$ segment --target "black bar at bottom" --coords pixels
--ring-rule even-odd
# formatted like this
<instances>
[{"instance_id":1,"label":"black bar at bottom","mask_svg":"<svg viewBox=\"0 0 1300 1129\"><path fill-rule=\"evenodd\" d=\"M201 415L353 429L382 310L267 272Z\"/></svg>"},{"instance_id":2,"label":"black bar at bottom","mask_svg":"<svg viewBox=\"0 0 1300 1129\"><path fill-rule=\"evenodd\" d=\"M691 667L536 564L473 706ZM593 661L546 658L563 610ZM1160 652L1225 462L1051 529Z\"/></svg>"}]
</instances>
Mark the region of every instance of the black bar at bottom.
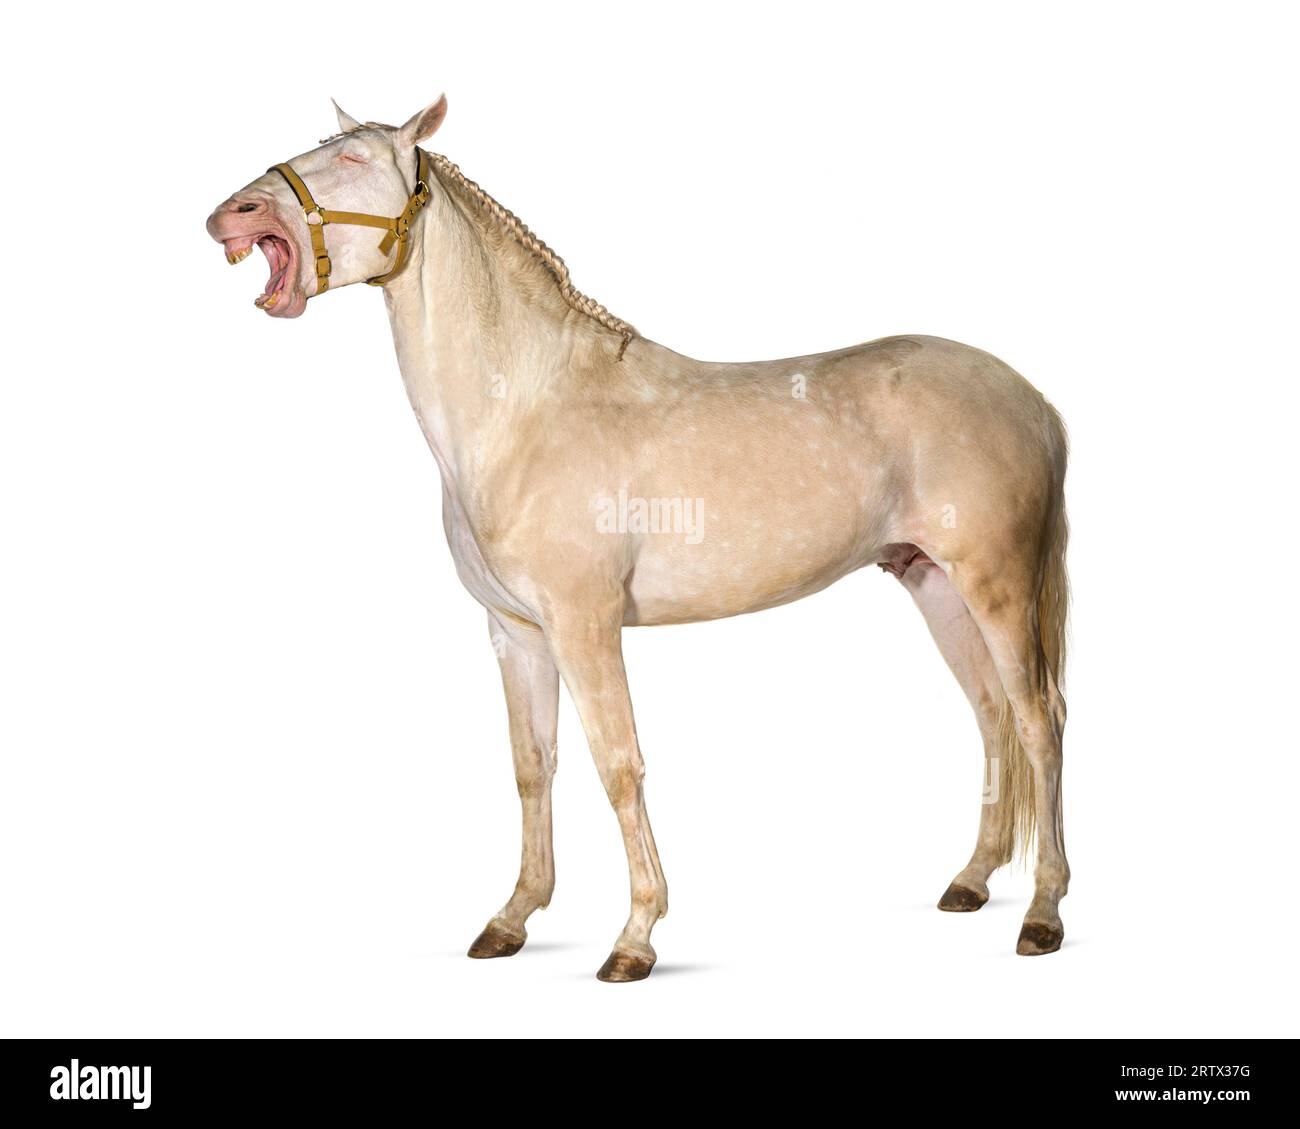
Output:
<instances>
[{"instance_id":1,"label":"black bar at bottom","mask_svg":"<svg viewBox=\"0 0 1300 1129\"><path fill-rule=\"evenodd\" d=\"M8 1040L0 1050L0 1114L19 1110L41 1118L129 1116L163 1118L281 1113L364 1119L460 1119L471 1110L488 1119L568 1112L582 1120L698 1116L710 1107L726 1110L730 1120L757 1106L772 1116L775 1102L793 1100L805 1121L829 1102L849 1101L862 1117L900 1107L933 1116L979 1108L1023 1120L1134 1108L1140 1117L1199 1110L1216 1119L1238 1119L1294 1106L1297 1092L1294 1040L943 1040L800 1042L745 1041L743 1046L674 1048L672 1042L557 1040L546 1046L491 1041L285 1040Z\"/></svg>"}]
</instances>

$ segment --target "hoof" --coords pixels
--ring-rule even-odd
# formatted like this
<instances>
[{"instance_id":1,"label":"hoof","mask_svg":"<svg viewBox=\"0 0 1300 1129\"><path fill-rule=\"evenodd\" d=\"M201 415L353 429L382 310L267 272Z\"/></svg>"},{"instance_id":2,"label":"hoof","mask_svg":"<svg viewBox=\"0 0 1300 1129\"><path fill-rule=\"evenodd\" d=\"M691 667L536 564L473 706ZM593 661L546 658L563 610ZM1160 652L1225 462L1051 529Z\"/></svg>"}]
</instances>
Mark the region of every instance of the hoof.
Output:
<instances>
[{"instance_id":1,"label":"hoof","mask_svg":"<svg viewBox=\"0 0 1300 1129\"><path fill-rule=\"evenodd\" d=\"M513 956L523 947L527 936L518 936L510 933L493 920L484 930L473 943L468 951L468 957L476 959L487 959Z\"/></svg>"},{"instance_id":2,"label":"hoof","mask_svg":"<svg viewBox=\"0 0 1300 1129\"><path fill-rule=\"evenodd\" d=\"M943 911L950 912L974 912L981 908L988 900L988 894L983 895L954 883L950 885L938 902L938 908Z\"/></svg>"},{"instance_id":3,"label":"hoof","mask_svg":"<svg viewBox=\"0 0 1300 1129\"><path fill-rule=\"evenodd\" d=\"M1063 931L1062 927L1036 923L1025 923L1020 933L1016 950L1019 955L1044 955L1058 950L1063 942Z\"/></svg>"},{"instance_id":4,"label":"hoof","mask_svg":"<svg viewBox=\"0 0 1300 1129\"><path fill-rule=\"evenodd\" d=\"M649 976L655 962L655 957L616 949L610 955L597 974L597 979L604 982L618 983L644 980Z\"/></svg>"}]
</instances>

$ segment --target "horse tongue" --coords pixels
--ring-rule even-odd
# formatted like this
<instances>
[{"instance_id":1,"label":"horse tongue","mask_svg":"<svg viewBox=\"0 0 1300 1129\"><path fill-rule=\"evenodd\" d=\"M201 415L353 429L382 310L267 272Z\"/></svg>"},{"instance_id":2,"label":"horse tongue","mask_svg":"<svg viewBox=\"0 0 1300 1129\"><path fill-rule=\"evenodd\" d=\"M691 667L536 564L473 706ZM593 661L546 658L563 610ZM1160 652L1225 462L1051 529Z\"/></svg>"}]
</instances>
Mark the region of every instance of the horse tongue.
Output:
<instances>
[{"instance_id":1,"label":"horse tongue","mask_svg":"<svg viewBox=\"0 0 1300 1129\"><path fill-rule=\"evenodd\" d=\"M265 288L265 293L269 295L279 291L282 287L286 271L286 268L282 266L278 269L274 270L269 278Z\"/></svg>"}]
</instances>

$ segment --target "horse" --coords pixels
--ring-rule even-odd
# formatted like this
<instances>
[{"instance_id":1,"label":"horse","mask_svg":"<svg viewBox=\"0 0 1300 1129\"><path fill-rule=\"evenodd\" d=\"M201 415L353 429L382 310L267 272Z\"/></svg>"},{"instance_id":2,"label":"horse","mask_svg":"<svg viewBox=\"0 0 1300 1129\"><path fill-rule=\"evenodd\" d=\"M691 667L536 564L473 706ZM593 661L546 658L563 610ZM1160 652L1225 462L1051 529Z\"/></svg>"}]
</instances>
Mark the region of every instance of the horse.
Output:
<instances>
[{"instance_id":1,"label":"horse","mask_svg":"<svg viewBox=\"0 0 1300 1129\"><path fill-rule=\"evenodd\" d=\"M728 363L698 361L648 339L573 286L566 264L520 220L445 158L420 147L446 118L445 95L397 127L354 119L335 104L339 132L234 192L207 219L207 231L238 264L258 246L269 261L270 277L256 304L268 317L297 318L312 296L362 281L382 287L404 387L441 474L444 528L460 581L484 608L504 687L515 776L522 807L522 858L515 890L468 950L473 959L509 957L525 945L527 918L550 902L554 885L551 803L560 680L567 686L622 834L630 876L631 914L597 977L604 982L641 981L656 963L651 929L668 911L667 887L646 808L644 774L620 641L624 627L703 621L766 609L808 596L863 566L879 565L907 590L972 707L983 744L986 780L974 852L938 901L939 910L971 913L987 903L990 873L1035 846L1033 894L1015 948L1023 956L1055 952L1065 937L1058 906L1069 884L1061 811L1063 673L1067 608L1065 478L1068 442L1060 415L1024 377L987 352L935 336L902 335L786 360Z\"/></svg>"}]
</instances>

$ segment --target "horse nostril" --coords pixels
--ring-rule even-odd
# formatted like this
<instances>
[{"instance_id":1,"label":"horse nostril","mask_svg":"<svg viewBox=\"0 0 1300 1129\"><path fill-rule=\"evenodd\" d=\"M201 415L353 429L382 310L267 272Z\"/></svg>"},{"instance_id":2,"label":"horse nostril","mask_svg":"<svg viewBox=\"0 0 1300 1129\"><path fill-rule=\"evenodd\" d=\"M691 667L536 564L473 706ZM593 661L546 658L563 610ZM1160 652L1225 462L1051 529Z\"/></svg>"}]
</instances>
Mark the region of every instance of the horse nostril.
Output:
<instances>
[{"instance_id":1,"label":"horse nostril","mask_svg":"<svg viewBox=\"0 0 1300 1129\"><path fill-rule=\"evenodd\" d=\"M237 212L244 213L250 212L258 210L258 205L251 203L240 203L236 209Z\"/></svg>"}]
</instances>

